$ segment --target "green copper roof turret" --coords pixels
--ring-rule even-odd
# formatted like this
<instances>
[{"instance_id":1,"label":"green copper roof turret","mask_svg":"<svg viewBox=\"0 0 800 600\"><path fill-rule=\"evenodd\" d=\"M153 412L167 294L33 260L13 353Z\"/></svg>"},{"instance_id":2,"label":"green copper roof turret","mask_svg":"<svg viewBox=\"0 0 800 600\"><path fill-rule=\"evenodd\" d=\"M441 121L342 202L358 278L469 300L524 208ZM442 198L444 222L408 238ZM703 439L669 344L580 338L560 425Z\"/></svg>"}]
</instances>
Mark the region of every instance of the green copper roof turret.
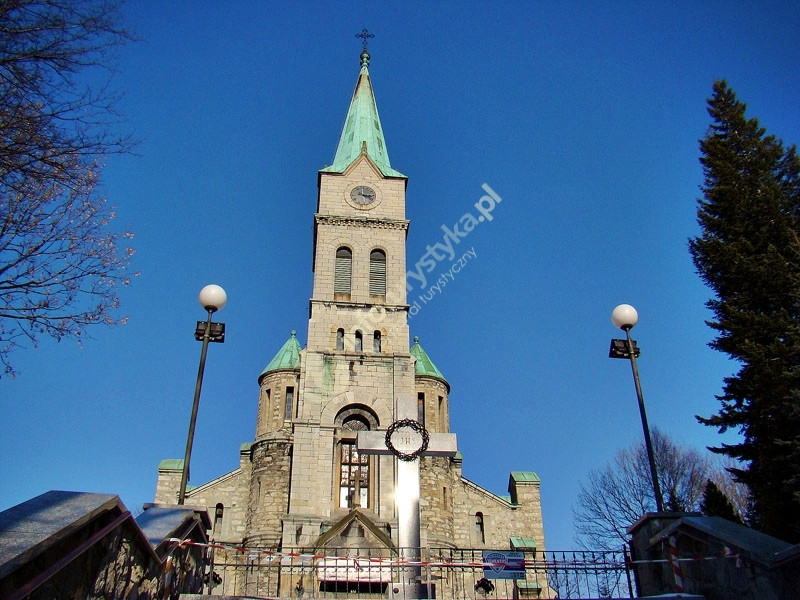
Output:
<instances>
[{"instance_id":1,"label":"green copper roof turret","mask_svg":"<svg viewBox=\"0 0 800 600\"><path fill-rule=\"evenodd\" d=\"M414 337L414 344L410 350L410 354L416 358L415 367L415 376L425 376L435 378L440 380L446 385L449 391L449 384L443 375L438 369L420 345L418 337Z\"/></svg>"},{"instance_id":2,"label":"green copper roof turret","mask_svg":"<svg viewBox=\"0 0 800 600\"><path fill-rule=\"evenodd\" d=\"M259 378L271 372L282 370L300 370L300 360L299 353L302 349L296 337L296 331L292 329L290 338L283 346L262 372Z\"/></svg>"},{"instance_id":3,"label":"green copper roof turret","mask_svg":"<svg viewBox=\"0 0 800 600\"><path fill-rule=\"evenodd\" d=\"M406 177L391 167L368 71L369 55L365 48L361 55L361 69L340 138L333 164L320 170L321 172L342 173L363 153L368 156L385 177Z\"/></svg>"}]
</instances>

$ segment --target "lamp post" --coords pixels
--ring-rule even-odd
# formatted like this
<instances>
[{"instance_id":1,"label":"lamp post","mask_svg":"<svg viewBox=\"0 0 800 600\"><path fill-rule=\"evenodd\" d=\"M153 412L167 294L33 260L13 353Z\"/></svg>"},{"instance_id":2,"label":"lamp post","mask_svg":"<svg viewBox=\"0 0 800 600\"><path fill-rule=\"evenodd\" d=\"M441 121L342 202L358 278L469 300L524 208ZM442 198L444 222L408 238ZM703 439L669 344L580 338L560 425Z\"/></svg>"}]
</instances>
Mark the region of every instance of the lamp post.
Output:
<instances>
[{"instance_id":1,"label":"lamp post","mask_svg":"<svg viewBox=\"0 0 800 600\"><path fill-rule=\"evenodd\" d=\"M620 304L612 312L611 319L614 326L626 332L626 340L612 339L609 354L609 358L626 358L630 359L644 435L655 499L658 513L664 511L663 502L649 429L646 414L636 359L640 353L635 341L631 339L630 331L638 321L638 314L633 306L626 304Z\"/></svg>"},{"instance_id":2,"label":"lamp post","mask_svg":"<svg viewBox=\"0 0 800 600\"><path fill-rule=\"evenodd\" d=\"M185 499L194 434L207 352L209 342L215 342L224 343L225 327L224 323L212 323L212 317L213 313L223 308L227 300L227 295L222 287L212 284L204 287L200 292L198 298L201 306L207 310L207 321L197 321L195 333L195 339L202 342L202 347L188 434L178 499L178 504L183 505Z\"/></svg>"}]
</instances>

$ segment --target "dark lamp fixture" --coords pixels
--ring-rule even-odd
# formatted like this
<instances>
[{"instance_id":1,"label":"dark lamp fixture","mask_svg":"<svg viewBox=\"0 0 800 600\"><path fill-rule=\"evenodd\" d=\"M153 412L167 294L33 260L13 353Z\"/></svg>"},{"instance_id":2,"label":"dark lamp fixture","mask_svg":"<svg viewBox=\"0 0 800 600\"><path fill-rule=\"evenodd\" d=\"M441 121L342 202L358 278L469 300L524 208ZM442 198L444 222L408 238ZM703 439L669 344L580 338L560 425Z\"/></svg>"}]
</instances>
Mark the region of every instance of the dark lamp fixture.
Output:
<instances>
[{"instance_id":1,"label":"dark lamp fixture","mask_svg":"<svg viewBox=\"0 0 800 600\"><path fill-rule=\"evenodd\" d=\"M225 333L225 324L221 323L211 322L209 330L209 342L215 342L224 343ZM206 325L206 321L197 321L196 329L194 334L197 341L202 341L205 334Z\"/></svg>"},{"instance_id":2,"label":"dark lamp fixture","mask_svg":"<svg viewBox=\"0 0 800 600\"><path fill-rule=\"evenodd\" d=\"M627 340L619 339L612 339L609 351L609 358L617 358L626 359L630 358L630 354L628 348ZM640 351L635 340L632 341L634 356L638 358L640 355Z\"/></svg>"}]
</instances>

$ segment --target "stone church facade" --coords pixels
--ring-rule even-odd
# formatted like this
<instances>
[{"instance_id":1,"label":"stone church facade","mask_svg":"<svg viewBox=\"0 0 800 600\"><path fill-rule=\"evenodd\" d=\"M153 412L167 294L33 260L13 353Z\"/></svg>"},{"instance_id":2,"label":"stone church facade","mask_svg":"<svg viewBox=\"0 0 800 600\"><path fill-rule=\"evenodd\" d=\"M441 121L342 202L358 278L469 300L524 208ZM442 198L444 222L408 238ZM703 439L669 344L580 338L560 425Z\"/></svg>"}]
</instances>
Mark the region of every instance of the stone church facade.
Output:
<instances>
[{"instance_id":1,"label":"stone church facade","mask_svg":"<svg viewBox=\"0 0 800 600\"><path fill-rule=\"evenodd\" d=\"M416 339L409 345L405 242L409 225L405 212L406 176L391 168L368 71L369 53L361 54L361 68L333 163L318 173L318 200L314 221L313 284L306 347L302 347L295 330L258 377L259 391L254 441L241 445L237 469L187 491L186 505L207 507L213 525L210 536L220 545L272 550L277 555L308 553L318 556L343 556L342 550L369 549L390 557L396 554L398 524L395 502L397 458L358 453L358 431L385 431L397 418L397 401L416 402L419 423L430 433L450 433L449 383ZM534 472L511 472L507 496L496 495L463 477L461 453L451 457L421 457L420 462L421 545L429 549L545 550L539 479ZM176 504L183 461L168 459L159 464L155 503ZM312 584L286 577L258 588L260 595L284 595ZM325 595L327 582L313 582L315 594ZM385 589L373 587L359 591L385 594ZM244 593L228 582L226 593Z\"/></svg>"}]
</instances>

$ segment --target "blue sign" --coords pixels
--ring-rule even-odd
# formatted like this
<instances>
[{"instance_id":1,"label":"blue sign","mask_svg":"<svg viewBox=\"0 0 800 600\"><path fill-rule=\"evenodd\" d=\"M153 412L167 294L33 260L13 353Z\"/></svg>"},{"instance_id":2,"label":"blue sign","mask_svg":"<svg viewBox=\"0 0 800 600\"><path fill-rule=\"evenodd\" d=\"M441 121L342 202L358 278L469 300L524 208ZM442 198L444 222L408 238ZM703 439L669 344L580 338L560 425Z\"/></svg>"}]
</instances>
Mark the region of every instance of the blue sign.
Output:
<instances>
[{"instance_id":1,"label":"blue sign","mask_svg":"<svg viewBox=\"0 0 800 600\"><path fill-rule=\"evenodd\" d=\"M485 550L481 553L484 565L484 576L488 579L525 579L526 576L525 571L524 554L522 552L502 551Z\"/></svg>"}]
</instances>

